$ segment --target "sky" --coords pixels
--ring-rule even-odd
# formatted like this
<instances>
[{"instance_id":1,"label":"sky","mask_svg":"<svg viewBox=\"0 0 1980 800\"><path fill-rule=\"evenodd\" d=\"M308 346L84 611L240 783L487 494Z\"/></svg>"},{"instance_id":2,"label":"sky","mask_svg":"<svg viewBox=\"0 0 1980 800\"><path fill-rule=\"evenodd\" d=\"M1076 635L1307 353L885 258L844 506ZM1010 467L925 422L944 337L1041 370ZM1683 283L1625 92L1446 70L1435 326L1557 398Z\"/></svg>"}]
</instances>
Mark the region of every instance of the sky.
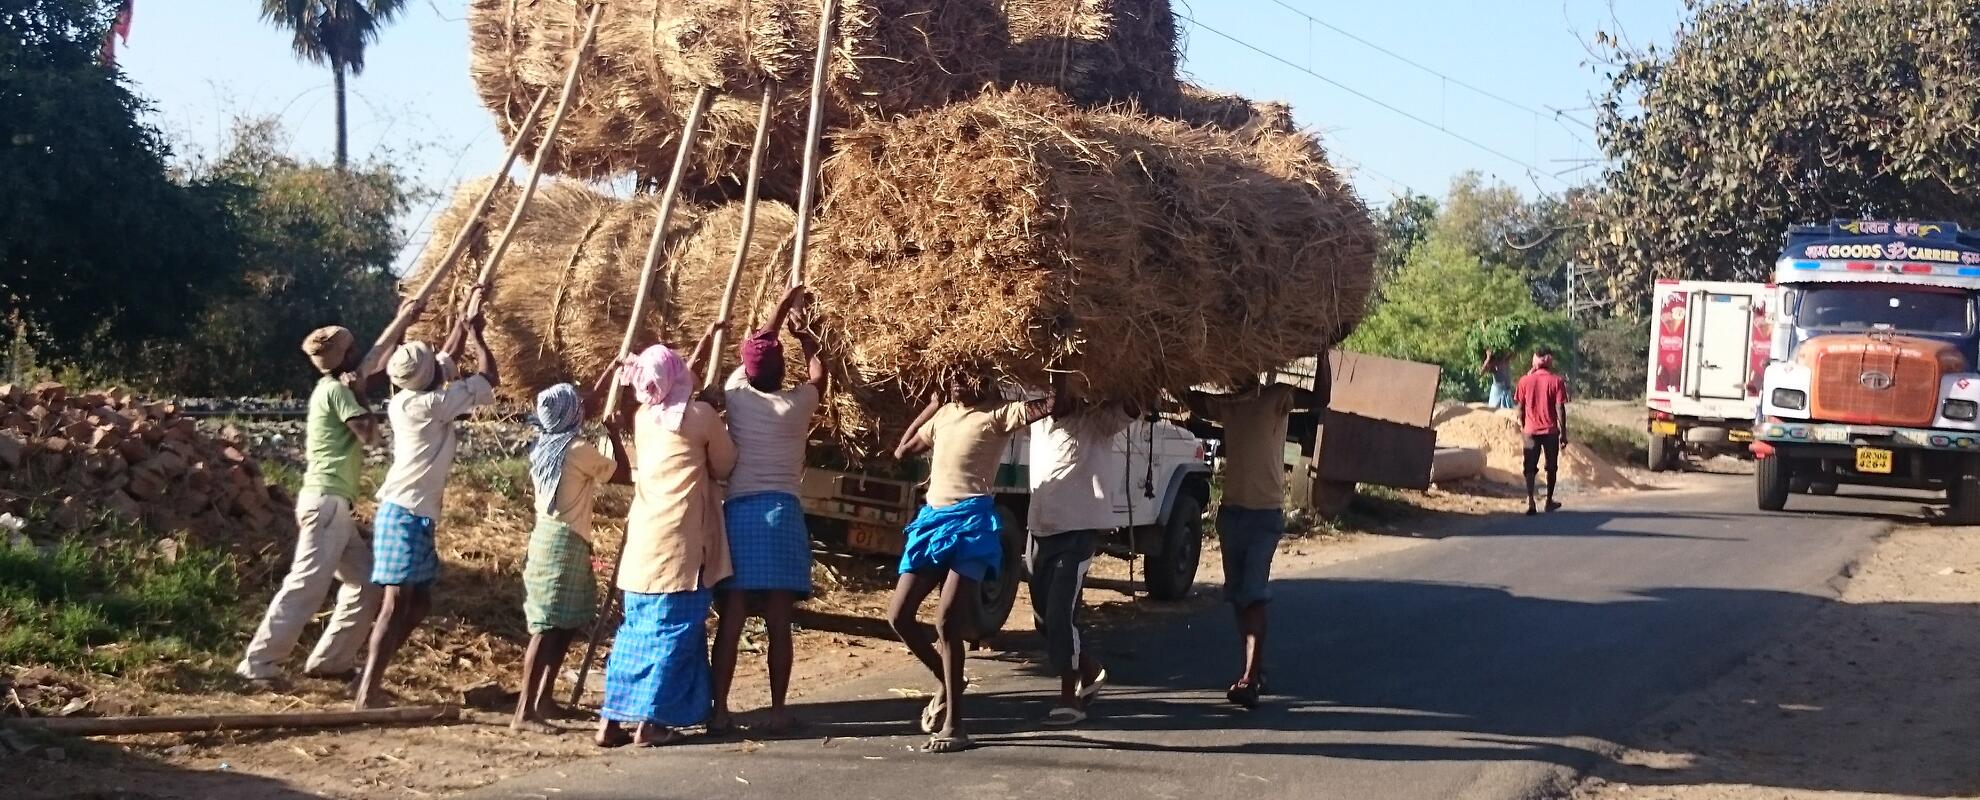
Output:
<instances>
[{"instance_id":1,"label":"sky","mask_svg":"<svg viewBox=\"0 0 1980 800\"><path fill-rule=\"evenodd\" d=\"M1337 164L1350 170L1360 193L1377 206L1407 189L1439 196L1453 175L1475 169L1532 195L1592 180L1598 174L1591 104L1607 85L1585 45L1601 30L1638 44L1666 43L1683 15L1680 0L1179 0L1187 77L1212 89L1290 102L1300 123L1320 132ZM294 59L287 34L261 21L252 0L136 0L131 38L118 59L136 90L154 104L152 120L183 154L209 153L224 147L229 121L239 115L279 116L297 152L327 160L333 148L333 107L329 70ZM368 52L365 72L351 80L350 121L353 158L386 158L440 195L408 220L411 253L424 243L431 216L461 181L493 170L505 147L467 77L466 0L408 0L405 12Z\"/></svg>"}]
</instances>

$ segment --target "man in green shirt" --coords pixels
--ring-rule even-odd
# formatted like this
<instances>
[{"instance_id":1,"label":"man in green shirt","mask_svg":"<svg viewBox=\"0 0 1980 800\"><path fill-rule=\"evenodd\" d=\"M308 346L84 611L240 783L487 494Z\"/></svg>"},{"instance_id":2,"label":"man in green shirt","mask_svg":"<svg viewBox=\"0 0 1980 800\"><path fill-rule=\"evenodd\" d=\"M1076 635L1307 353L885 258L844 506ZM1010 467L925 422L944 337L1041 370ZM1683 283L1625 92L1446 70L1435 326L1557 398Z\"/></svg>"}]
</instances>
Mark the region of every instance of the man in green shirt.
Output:
<instances>
[{"instance_id":1,"label":"man in green shirt","mask_svg":"<svg viewBox=\"0 0 1980 800\"><path fill-rule=\"evenodd\" d=\"M366 446L377 440L377 424L356 391L361 354L350 330L332 325L312 332L303 342L303 351L322 374L309 399L306 444L306 471L296 506L299 534L292 565L235 672L257 683L273 681L334 582L341 584L333 616L305 666L306 676L347 679L354 674L380 604L381 590L369 581L373 558L370 541L359 533L352 511Z\"/></svg>"}]
</instances>

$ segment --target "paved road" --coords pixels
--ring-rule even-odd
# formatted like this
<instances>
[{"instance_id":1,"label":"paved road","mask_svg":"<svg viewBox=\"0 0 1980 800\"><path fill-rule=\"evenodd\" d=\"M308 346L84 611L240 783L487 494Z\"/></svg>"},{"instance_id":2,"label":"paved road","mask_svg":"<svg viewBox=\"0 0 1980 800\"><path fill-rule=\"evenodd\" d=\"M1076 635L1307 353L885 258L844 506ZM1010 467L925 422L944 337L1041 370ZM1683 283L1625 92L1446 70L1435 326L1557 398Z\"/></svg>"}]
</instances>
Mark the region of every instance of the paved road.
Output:
<instances>
[{"instance_id":1,"label":"paved road","mask_svg":"<svg viewBox=\"0 0 1980 800\"><path fill-rule=\"evenodd\" d=\"M1673 694L1704 684L1788 623L1834 597L1839 573L1871 543L1886 514L1916 514L1919 504L1796 497L1792 507L1840 512L1769 514L1753 511L1749 478L1700 478L1698 490L1645 492L1549 516L1485 519L1432 544L1279 580L1273 703L1250 714L1222 705L1221 689L1234 673L1235 636L1225 615L1210 609L1124 640L1099 643L1117 682L1097 718L1078 730L1041 732L1034 726L1057 687L1020 661L975 659L979 750L945 757L914 753L909 722L919 707L888 692L894 686L924 686L925 676L893 675L860 682L807 713L828 720L807 738L756 745L717 743L619 755L500 783L477 795L492 798L962 798L973 800L1050 796L1108 799L1262 800L1266 798L1516 798L1593 756L1593 741L1617 736Z\"/></svg>"}]
</instances>

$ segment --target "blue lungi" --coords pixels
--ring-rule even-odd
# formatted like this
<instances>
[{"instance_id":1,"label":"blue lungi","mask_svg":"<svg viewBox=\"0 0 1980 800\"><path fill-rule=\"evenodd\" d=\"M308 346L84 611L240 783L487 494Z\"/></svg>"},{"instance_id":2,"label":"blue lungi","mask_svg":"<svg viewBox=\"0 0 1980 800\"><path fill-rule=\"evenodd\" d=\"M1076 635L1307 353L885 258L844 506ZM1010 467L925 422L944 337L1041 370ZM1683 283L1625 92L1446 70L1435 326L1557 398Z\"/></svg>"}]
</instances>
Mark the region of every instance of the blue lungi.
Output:
<instances>
[{"instance_id":1,"label":"blue lungi","mask_svg":"<svg viewBox=\"0 0 1980 800\"><path fill-rule=\"evenodd\" d=\"M924 506L904 530L906 542L898 569L903 574L945 569L980 582L996 575L1002 560L1001 534L1004 527L993 498L987 495L980 495L943 507Z\"/></svg>"},{"instance_id":2,"label":"blue lungi","mask_svg":"<svg viewBox=\"0 0 1980 800\"><path fill-rule=\"evenodd\" d=\"M724 505L725 529L735 574L716 587L721 591L790 591L808 598L813 590L811 543L798 496L783 492L759 492L731 498Z\"/></svg>"},{"instance_id":3,"label":"blue lungi","mask_svg":"<svg viewBox=\"0 0 1980 800\"><path fill-rule=\"evenodd\" d=\"M383 586L432 584L438 577L439 563L434 541L435 520L413 514L410 510L392 503L380 503L374 522L372 583Z\"/></svg>"},{"instance_id":4,"label":"blue lungi","mask_svg":"<svg viewBox=\"0 0 1980 800\"><path fill-rule=\"evenodd\" d=\"M705 623L710 611L713 593L706 588L694 591L654 594L624 592L624 621L617 633L606 667L606 698L601 713L605 719L631 723L649 722L672 727L685 727L704 722L710 713L711 692Z\"/></svg>"}]
</instances>

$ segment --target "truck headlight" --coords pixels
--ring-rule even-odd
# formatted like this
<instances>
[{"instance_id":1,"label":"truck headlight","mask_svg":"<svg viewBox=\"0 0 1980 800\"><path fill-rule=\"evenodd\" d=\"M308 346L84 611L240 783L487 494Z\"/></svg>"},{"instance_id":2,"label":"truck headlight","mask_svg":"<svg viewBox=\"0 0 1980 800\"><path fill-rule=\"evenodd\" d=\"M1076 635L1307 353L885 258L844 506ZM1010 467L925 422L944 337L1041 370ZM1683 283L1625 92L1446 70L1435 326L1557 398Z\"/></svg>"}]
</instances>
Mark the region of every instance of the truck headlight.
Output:
<instances>
[{"instance_id":1,"label":"truck headlight","mask_svg":"<svg viewBox=\"0 0 1980 800\"><path fill-rule=\"evenodd\" d=\"M1976 416L1980 416L1980 405L1976 405L1975 401L1954 399L1945 401L1941 414L1947 419L1971 422L1975 420Z\"/></svg>"},{"instance_id":2,"label":"truck headlight","mask_svg":"<svg viewBox=\"0 0 1980 800\"><path fill-rule=\"evenodd\" d=\"M1782 408L1798 410L1805 408L1807 396L1804 391L1788 389L1774 389L1771 395L1772 405Z\"/></svg>"}]
</instances>

